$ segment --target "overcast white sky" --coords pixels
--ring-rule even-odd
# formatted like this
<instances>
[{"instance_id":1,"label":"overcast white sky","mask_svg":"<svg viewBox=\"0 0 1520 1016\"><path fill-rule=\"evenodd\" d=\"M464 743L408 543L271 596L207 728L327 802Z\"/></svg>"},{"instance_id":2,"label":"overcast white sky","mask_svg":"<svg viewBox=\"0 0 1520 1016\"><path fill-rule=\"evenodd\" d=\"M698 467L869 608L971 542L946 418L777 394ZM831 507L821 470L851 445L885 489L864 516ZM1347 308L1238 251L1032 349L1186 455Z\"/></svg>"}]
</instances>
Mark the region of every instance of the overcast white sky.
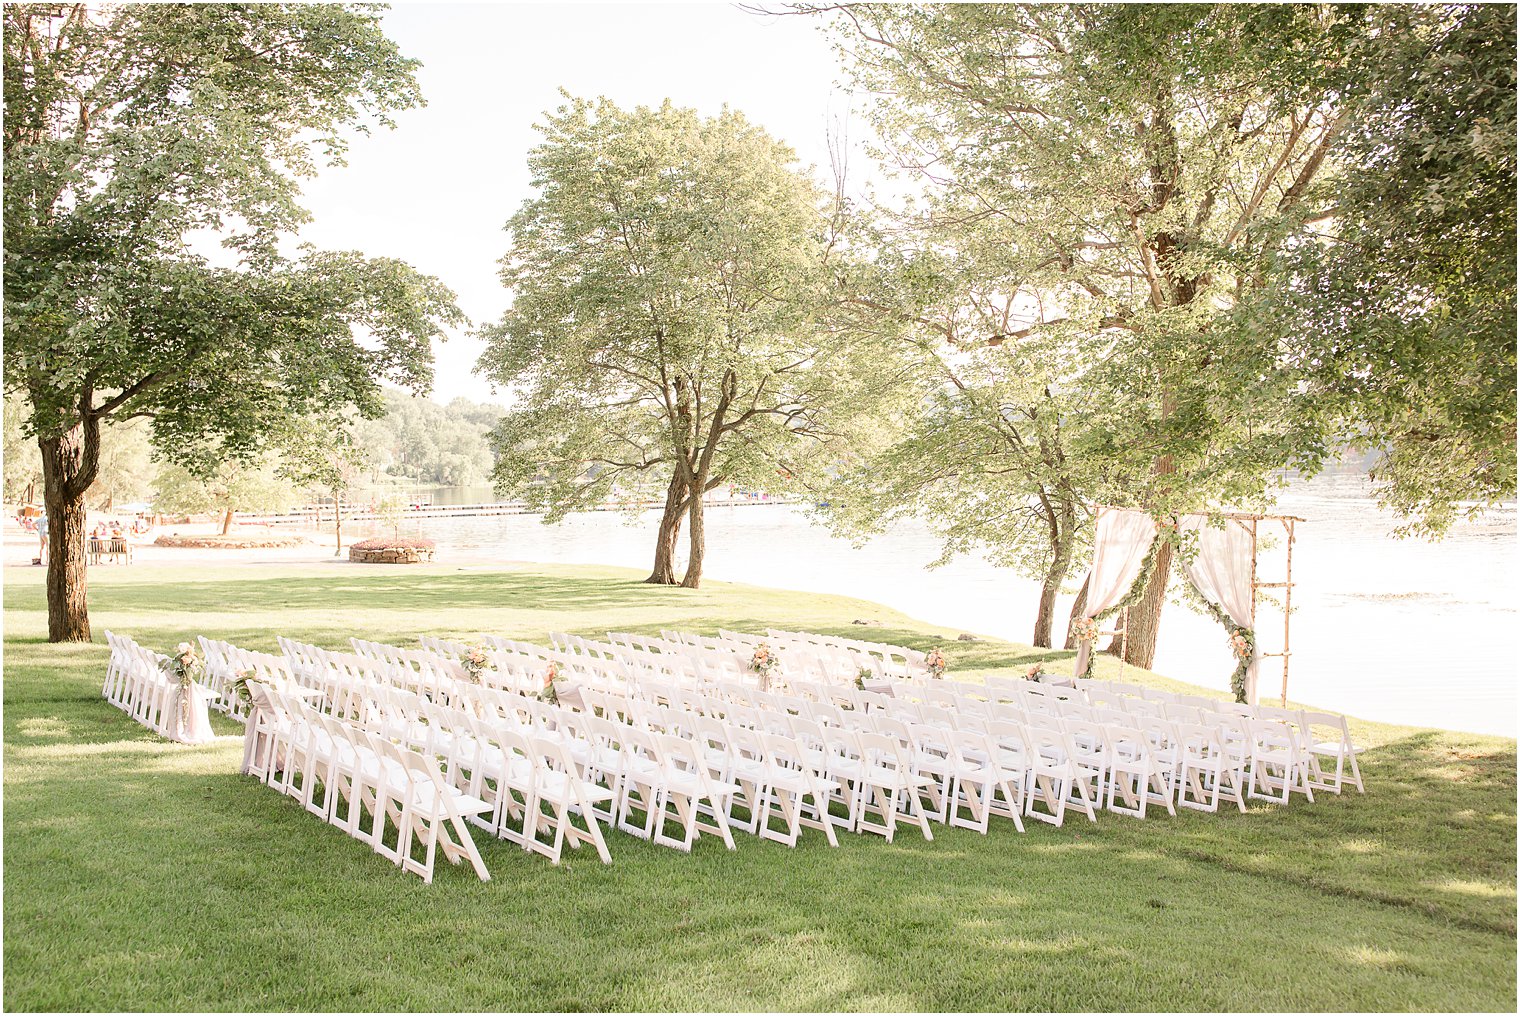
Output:
<instances>
[{"instance_id":1,"label":"overcast white sky","mask_svg":"<svg viewBox=\"0 0 1520 1016\"><path fill-rule=\"evenodd\" d=\"M356 139L346 167L329 169L305 186L305 202L315 218L301 236L319 247L401 258L453 287L465 312L477 323L496 319L508 303L495 271L507 241L501 226L529 194L526 154L539 138L533 127L542 113L560 104L560 86L579 96L606 96L622 105L657 104L666 98L711 114L727 102L789 144L827 179L829 123L847 116L850 98L836 84L841 70L813 18L756 16L728 4L402 4L385 15L385 29L406 55L421 60L420 81L428 106L398 116L398 129ZM481 345L463 329L438 348L434 397L503 401L472 370ZM853 142L866 130L857 117L849 126ZM865 159L851 159L852 179Z\"/></svg>"}]
</instances>

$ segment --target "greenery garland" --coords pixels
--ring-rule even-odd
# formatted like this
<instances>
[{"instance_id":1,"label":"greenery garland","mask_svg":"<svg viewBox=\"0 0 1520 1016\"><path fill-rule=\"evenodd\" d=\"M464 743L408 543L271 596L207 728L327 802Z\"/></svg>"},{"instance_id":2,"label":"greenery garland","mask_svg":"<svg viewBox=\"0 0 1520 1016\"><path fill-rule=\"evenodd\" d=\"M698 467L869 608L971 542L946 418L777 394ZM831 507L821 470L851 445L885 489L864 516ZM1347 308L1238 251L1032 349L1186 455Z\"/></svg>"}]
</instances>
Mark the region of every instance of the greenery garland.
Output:
<instances>
[{"instance_id":1,"label":"greenery garland","mask_svg":"<svg viewBox=\"0 0 1520 1016\"><path fill-rule=\"evenodd\" d=\"M1157 534L1150 545L1141 563L1139 573L1127 593L1113 606L1092 616L1092 621L1102 621L1124 609L1137 603L1143 598L1155 568L1158 551L1168 532L1175 532L1175 527L1158 526ZM1089 653L1086 668L1079 678L1090 679L1094 675L1096 652L1096 641Z\"/></svg>"},{"instance_id":2,"label":"greenery garland","mask_svg":"<svg viewBox=\"0 0 1520 1016\"><path fill-rule=\"evenodd\" d=\"M1237 665L1230 678L1230 685L1237 702L1245 703L1247 699L1246 676L1255 655L1256 642L1253 630L1237 623L1220 607L1199 594L1196 599L1202 603L1211 616L1227 630L1232 650L1237 659ZM1237 638L1244 639L1243 643L1236 643Z\"/></svg>"}]
</instances>

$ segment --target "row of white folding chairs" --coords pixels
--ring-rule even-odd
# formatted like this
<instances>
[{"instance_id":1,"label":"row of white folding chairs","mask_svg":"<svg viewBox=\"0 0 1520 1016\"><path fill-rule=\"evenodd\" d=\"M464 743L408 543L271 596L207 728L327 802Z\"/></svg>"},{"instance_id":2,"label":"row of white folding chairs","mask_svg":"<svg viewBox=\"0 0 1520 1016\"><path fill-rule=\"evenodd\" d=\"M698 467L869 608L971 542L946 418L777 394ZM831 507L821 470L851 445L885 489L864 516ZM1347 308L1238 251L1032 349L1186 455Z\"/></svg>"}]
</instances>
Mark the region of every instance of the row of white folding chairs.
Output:
<instances>
[{"instance_id":1,"label":"row of white folding chairs","mask_svg":"<svg viewBox=\"0 0 1520 1016\"><path fill-rule=\"evenodd\" d=\"M1086 698L1092 707L1116 709L1130 714L1160 717L1181 722L1228 727L1230 718L1238 718L1249 723L1283 725L1293 734L1293 754L1301 760L1294 770L1298 786L1312 798L1313 789L1340 794L1346 785L1355 786L1359 792L1365 792L1358 757L1362 750L1352 740L1346 716L1334 713L1263 706L1252 706L1201 696L1172 695L1164 699L1144 698L1087 689ZM1082 710L1078 704L1068 701L1060 706L1067 712Z\"/></svg>"},{"instance_id":2,"label":"row of white folding chairs","mask_svg":"<svg viewBox=\"0 0 1520 1016\"><path fill-rule=\"evenodd\" d=\"M871 711L840 711L826 704L797 698L798 711L791 712L737 705L731 699L694 693L676 700L686 709L702 715L719 717L739 727L751 727L773 733L828 731L830 737L841 731L893 732L912 753L916 775L927 776L936 819L946 821L948 802L960 799L977 816L979 806L952 782L977 769L975 755L957 761L943 745L961 740L963 735L974 742L986 736L985 724L956 725L946 712L905 700L897 702L893 715L879 708ZM1026 807L1032 812L1036 797L1022 797L1022 788L1034 781L1048 791L1042 798L1048 805L1045 821L1061 822L1067 797L1071 794L1092 818L1091 800L1084 799L1075 772L1067 772L1063 755L1042 762L1045 768L1037 781L1035 767L986 775L1013 781ZM691 722L674 706L632 699L616 708L640 723L653 724L668 728ZM923 740L909 738L909 729L921 731ZM979 827L985 832L985 810Z\"/></svg>"},{"instance_id":3,"label":"row of white folding chairs","mask_svg":"<svg viewBox=\"0 0 1520 1016\"><path fill-rule=\"evenodd\" d=\"M603 817L630 832L687 850L703 827L690 808L705 808L713 816L762 836L795 845L801 826L823 828L834 843L832 831L816 816L827 813L827 793L817 793L822 786L817 774L781 764L781 758L801 757L788 733L756 732L770 740L769 748L716 765L710 751L703 756L710 769L704 781L692 769L681 748L669 743L651 748L634 732L622 740L641 747L621 765L612 765L603 751L599 767L592 764L589 744L571 739L582 764L609 777L609 810ZM371 725L424 751L443 753L448 747L447 722L440 707L414 699L408 707L416 716L392 714L382 720L389 704L376 700L366 712ZM533 709L534 721L549 730L591 721L591 713L578 715L526 699L520 705ZM851 826L860 821L864 830L890 832L896 826L893 812L873 823L870 797L862 796L848 801ZM652 711L662 708L649 704L651 724L636 721L631 730L678 736L679 726L664 731ZM750 814L742 820L732 816L731 808L736 795ZM906 788L889 789L899 778L889 773L881 793L901 795ZM668 818L680 824L682 834L674 839L663 831ZM525 715L505 713L502 718L524 726ZM691 795L687 791L706 787L716 793ZM783 829L771 828L771 818L780 818ZM726 833L726 829L708 825L704 831ZM634 811L643 815L641 824L631 821ZM726 773L740 778L730 786ZM672 758L680 772L668 771ZM401 700L392 691L390 704ZM474 688L474 694L488 694L484 689ZM442 734L443 742L429 739Z\"/></svg>"},{"instance_id":4,"label":"row of white folding chairs","mask_svg":"<svg viewBox=\"0 0 1520 1016\"><path fill-rule=\"evenodd\" d=\"M909 670L905 661L899 666L891 654L876 653L857 646L841 644L837 641L802 633L793 633L767 628L766 637L788 655L804 653L810 654L820 661L822 676L853 681L865 671L875 681L891 676L907 676Z\"/></svg>"},{"instance_id":5,"label":"row of white folding chairs","mask_svg":"<svg viewBox=\"0 0 1520 1016\"><path fill-rule=\"evenodd\" d=\"M601 684L624 680L628 669L620 662L601 655L566 648L557 643L548 647L487 635L486 641L499 651L509 653L521 660L536 661L520 664L529 670L539 673L546 672L548 663L554 664L557 675L584 683Z\"/></svg>"},{"instance_id":6,"label":"row of white folding chairs","mask_svg":"<svg viewBox=\"0 0 1520 1016\"><path fill-rule=\"evenodd\" d=\"M331 696L332 719L363 729L433 758L442 753L442 747L435 739L444 728L427 722L427 718L449 708L424 697L386 683L343 678L326 684L327 693ZM458 682L452 691L453 699L495 703L513 702L547 708L544 703L507 692L466 682ZM563 835L557 836L550 846L536 841L532 847L522 835L510 837L524 844L525 849L547 850L554 845L553 859L558 860L558 844L563 843ZM510 714L510 706L500 706L503 714Z\"/></svg>"},{"instance_id":7,"label":"row of white folding chairs","mask_svg":"<svg viewBox=\"0 0 1520 1016\"><path fill-rule=\"evenodd\" d=\"M1120 784L1104 782L1110 770L1106 766L1092 793L1085 795L1079 771L1068 764L1066 749L1059 748L1044 758L1026 750L991 754L986 723L949 726L942 712L929 723L913 712L920 704L902 701L896 716L882 710L842 712L822 703L797 700L800 705L829 710L833 723L821 722L805 708L796 714L740 706L722 697L686 696L681 702L698 716L716 717L733 726L828 741L862 732L894 735L908 754L906 764L933 809L931 817L986 831L987 816L1012 809L1016 822L1020 806L1039 819L1061 824L1068 799L1074 801L1092 818L1092 806L1106 788L1113 800L1121 793ZM673 707L632 699L617 708L638 723L673 730L702 722ZM1143 748L1125 769L1147 773ZM1021 738L1019 723L1003 723L1004 737ZM1143 800L1135 811L1111 803L1114 811L1144 816ZM852 772L848 751L834 777ZM1005 807L998 811L997 787L1004 787ZM1028 765L1007 765L1009 758L1028 758ZM962 806L972 814L970 819L958 818ZM1003 761L995 770L988 767L995 756ZM1126 801L1134 802L1134 795L1123 790ZM1041 801L1047 806L1043 813L1035 807ZM1038 793L1025 793L1032 786Z\"/></svg>"},{"instance_id":8,"label":"row of white folding chairs","mask_svg":"<svg viewBox=\"0 0 1520 1016\"><path fill-rule=\"evenodd\" d=\"M611 861L599 830L575 826L574 816L589 814L583 799L600 799L601 793L594 785L580 786L574 772L553 761L554 752L528 753L532 766L510 766L491 750L487 733L505 731L527 738L550 736L566 712L539 699L469 682L457 682L447 702L434 701L383 686L361 685L348 689L340 718L430 757L443 759L446 778L463 793L491 804L489 819L476 815L467 819L527 849L543 853L557 864L565 842L576 848L583 842L594 843L603 861ZM553 834L547 844L537 836L543 830ZM509 818L522 827L514 830Z\"/></svg>"},{"instance_id":9,"label":"row of white folding chairs","mask_svg":"<svg viewBox=\"0 0 1520 1016\"><path fill-rule=\"evenodd\" d=\"M812 645L802 641L782 640L719 629L718 642L744 661L745 668L760 644L765 644L773 653L777 662L775 674L783 680L798 679L828 682L835 681L852 681L857 675L862 665L835 647Z\"/></svg>"},{"instance_id":10,"label":"row of white folding chairs","mask_svg":"<svg viewBox=\"0 0 1520 1016\"><path fill-rule=\"evenodd\" d=\"M596 663L581 655L535 646L531 644L487 637L490 645L477 647L457 641L421 636L422 652L432 653L447 661L463 675L460 658L479 647L486 655L488 665L481 677L482 684L534 695L543 693L552 671L557 678L598 685L621 680L621 670Z\"/></svg>"},{"instance_id":11,"label":"row of white folding chairs","mask_svg":"<svg viewBox=\"0 0 1520 1016\"><path fill-rule=\"evenodd\" d=\"M1026 710L1023 703L976 699L962 700L965 710L944 709L908 699L859 693L853 696L858 709L844 711L804 699L793 700L799 708L791 710L828 725L859 722L845 717L884 714L901 721L980 730L983 717L1024 724L1038 725L1065 732L1068 720L1078 725L1101 719L1133 731L1141 721L1164 718L1171 711L1170 721L1207 729L1222 753L1230 745L1250 775L1249 796L1286 801L1291 792L1302 792L1312 800L1312 789L1339 787L1341 776L1339 763L1335 773L1325 773L1291 728L1275 722L1246 720L1231 714L1207 714L1189 707L1162 707L1136 715L1109 710L1104 718L1075 698L1035 696L1029 700L1038 710ZM675 701L693 709L690 696ZM775 708L774 703L765 702L760 705Z\"/></svg>"},{"instance_id":12,"label":"row of white folding chairs","mask_svg":"<svg viewBox=\"0 0 1520 1016\"><path fill-rule=\"evenodd\" d=\"M435 759L378 734L327 715L298 697L252 681L249 689L269 707L257 711L244 771L297 800L308 810L368 845L403 869L431 882L437 849L454 865L468 860L481 881L491 878L465 824L465 816L491 810L490 804L471 797L445 781Z\"/></svg>"},{"instance_id":13,"label":"row of white folding chairs","mask_svg":"<svg viewBox=\"0 0 1520 1016\"><path fill-rule=\"evenodd\" d=\"M882 665L881 676L899 676L903 677L925 673L927 653L905 647L846 638L801 632L788 632L767 628L767 636L800 640L819 645L844 649L864 654L879 660Z\"/></svg>"},{"instance_id":14,"label":"row of white folding chairs","mask_svg":"<svg viewBox=\"0 0 1520 1016\"><path fill-rule=\"evenodd\" d=\"M1234 712L1207 711L1195 706L1126 698L1107 706L1088 706L1074 700L1058 701L1049 712L1028 712L1033 723L1036 716L1059 724L1095 722L1119 722L1148 728L1157 722L1209 729L1242 762L1250 776L1249 796L1286 803L1294 792L1302 793L1312 802L1314 789L1339 791L1345 771L1340 764L1333 773L1326 773L1312 744L1304 739L1298 727L1276 720L1253 718Z\"/></svg>"},{"instance_id":15,"label":"row of white folding chairs","mask_svg":"<svg viewBox=\"0 0 1520 1016\"><path fill-rule=\"evenodd\" d=\"M108 668L101 692L105 700L126 713L139 723L159 733L164 732L175 686L161 668L168 658L137 643L129 637L106 631L106 639L109 651Z\"/></svg>"},{"instance_id":16,"label":"row of white folding chairs","mask_svg":"<svg viewBox=\"0 0 1520 1016\"><path fill-rule=\"evenodd\" d=\"M675 679L687 678L702 681L735 680L752 674L751 661L758 642L741 642L722 636L714 638L664 630L659 637L622 632L608 632L610 643L604 651L613 652L634 671L652 675L666 674ZM856 672L847 658L822 655L805 646L783 652L781 647L771 647L777 649L774 679L788 680L794 677L811 677L840 680L853 677Z\"/></svg>"},{"instance_id":17,"label":"row of white folding chairs","mask_svg":"<svg viewBox=\"0 0 1520 1016\"><path fill-rule=\"evenodd\" d=\"M595 844L604 861L610 859L595 820L599 818L661 843L689 850L701 826L690 810L695 803L721 808L732 796L688 793L702 781L686 769L678 749L668 745L652 752L653 761L674 760L684 772L646 771L631 763L627 773L604 754L594 760L590 740L567 735L563 729L583 721L585 716L535 700L496 693L490 689L471 685L460 693L487 709L452 709L416 699L406 703L392 693L371 701L364 711L370 726L387 736L395 737L424 752L449 756L451 770L468 775L472 792L495 803L491 821L496 834L522 843L527 849L542 849L557 863L562 837L568 836L573 846L584 840ZM515 832L507 817L534 814L529 797L544 798L548 791L539 786L523 763L524 743L533 740L554 744L581 757L569 767L555 766L551 782L561 791L559 804L568 812L544 817L557 830L554 842L545 846L525 828ZM481 758L478 751L490 742L508 753L508 758ZM681 822L683 835L675 839L665 833L666 818ZM631 824L633 810L644 814L643 824ZM610 776L611 786L603 789L597 781ZM585 829L574 825L573 815L580 815Z\"/></svg>"},{"instance_id":18,"label":"row of white folding chairs","mask_svg":"<svg viewBox=\"0 0 1520 1016\"><path fill-rule=\"evenodd\" d=\"M228 642L198 636L205 661L206 686L216 695L211 707L246 725L249 710L246 700L232 691L232 684L241 674L267 683L278 681L293 682L294 676L289 657L244 649Z\"/></svg>"},{"instance_id":19,"label":"row of white folding chairs","mask_svg":"<svg viewBox=\"0 0 1520 1016\"><path fill-rule=\"evenodd\" d=\"M1092 720L1092 710L1083 704L1077 690L1041 685L1021 679L983 689L993 698L975 698L968 694L975 687L948 682L891 682L891 696L845 687L810 684L811 691L825 691L834 703L823 717L816 705L805 710L808 717L832 725L841 724L837 710L876 711L915 722L956 726L955 715L992 716L1019 722L1037 722L1041 716ZM1313 788L1339 790L1349 762L1353 782L1361 781L1354 754L1341 750L1339 742L1327 742L1318 751L1335 759L1334 772L1325 772L1314 753L1293 731L1272 727L1263 736L1269 740L1244 755L1251 777L1250 796L1286 801L1292 792L1305 793L1311 801ZM1231 714L1211 715L1194 706L1160 704L1147 700L1127 700L1136 710L1120 720L1131 728L1139 717L1165 718L1191 725L1211 726L1220 743L1251 741L1251 730L1230 728ZM794 708L762 693L720 684L713 689L727 701L801 713L801 699ZM668 692L655 691L674 703L681 704L682 691L677 685ZM1015 709L1002 708L1005 698ZM1275 795L1261 792L1275 788Z\"/></svg>"},{"instance_id":20,"label":"row of white folding chairs","mask_svg":"<svg viewBox=\"0 0 1520 1016\"><path fill-rule=\"evenodd\" d=\"M1084 783L1078 782L1077 771L1069 771L1063 756L1071 753L1069 747L1057 749L1051 757L1026 771L1000 770L994 773L986 767L987 752L978 760L975 752L958 760L947 750L942 756L930 752L907 735L911 724L878 712L860 715L857 721L872 733L893 733L905 748L913 750L912 775L926 777L916 785L928 787L936 818L944 822L951 802L958 802L949 819L985 829L988 812L982 796L995 782L1006 781L1018 791L1010 800L1016 805L1026 783L1033 782L1037 788L1043 787L1044 795L1024 797L1026 806L1039 817L1060 823L1068 797L1080 805L1090 817L1094 794L1100 803L1106 787L1111 808L1131 814L1116 803L1121 786L1118 773L1130 770L1137 785L1149 771L1143 751L1128 760L1128 770L1119 758L1114 767L1098 766L1093 777L1092 795L1083 796ZM815 733L824 727L810 719L735 706L726 700L714 698L703 703L699 697L680 700L699 717L703 707L735 722L740 730L749 725L764 733L783 736L799 733L802 726ZM621 703L614 711L640 727L689 733L695 717L657 703L635 699ZM910 714L913 728L925 731L927 740L937 745L966 736L974 742L987 734L979 725L964 731L917 725L918 717ZM1043 815L1033 810L1037 800L1044 800L1048 809ZM968 821L957 818L962 805L972 814ZM856 801L850 800L847 809L854 822ZM608 703L602 703L604 715L614 714ZM1125 797L1133 806L1135 795L1125 790ZM910 709L917 704L903 701L900 708ZM1139 800L1139 813L1143 818L1145 800ZM979 772L991 781L975 782ZM788 828L795 843L796 823ZM1053 738L1062 732L1050 732Z\"/></svg>"}]
</instances>

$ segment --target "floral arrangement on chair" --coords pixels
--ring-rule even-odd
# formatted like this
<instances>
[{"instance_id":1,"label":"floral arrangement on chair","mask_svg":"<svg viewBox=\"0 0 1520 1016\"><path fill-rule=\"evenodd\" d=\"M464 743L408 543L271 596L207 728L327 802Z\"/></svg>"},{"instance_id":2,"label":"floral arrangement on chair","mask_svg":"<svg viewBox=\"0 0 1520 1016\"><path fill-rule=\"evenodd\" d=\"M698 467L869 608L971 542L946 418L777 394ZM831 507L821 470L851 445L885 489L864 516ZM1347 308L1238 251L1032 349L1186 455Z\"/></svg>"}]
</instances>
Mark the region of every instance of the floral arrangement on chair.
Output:
<instances>
[{"instance_id":1,"label":"floral arrangement on chair","mask_svg":"<svg viewBox=\"0 0 1520 1016\"><path fill-rule=\"evenodd\" d=\"M256 675L252 670L244 669L236 672L232 680L228 682L226 693L230 699L241 701L245 705L251 706L253 701L248 686L248 682L254 679Z\"/></svg>"},{"instance_id":2,"label":"floral arrangement on chair","mask_svg":"<svg viewBox=\"0 0 1520 1016\"><path fill-rule=\"evenodd\" d=\"M556 662L549 661L544 677L544 686L538 697L541 700L551 704L556 704L558 700L558 695L553 683L558 678L558 667Z\"/></svg>"},{"instance_id":3,"label":"floral arrangement on chair","mask_svg":"<svg viewBox=\"0 0 1520 1016\"><path fill-rule=\"evenodd\" d=\"M1025 678L1032 681L1037 681L1045 674L1042 663L1034 663L1026 669Z\"/></svg>"},{"instance_id":4,"label":"floral arrangement on chair","mask_svg":"<svg viewBox=\"0 0 1520 1016\"><path fill-rule=\"evenodd\" d=\"M170 657L160 665L163 672L177 681L181 688L188 689L194 682L195 678L203 672L205 665L189 642L180 642Z\"/></svg>"},{"instance_id":5,"label":"floral arrangement on chair","mask_svg":"<svg viewBox=\"0 0 1520 1016\"><path fill-rule=\"evenodd\" d=\"M865 690L865 682L870 679L874 679L875 673L873 669L869 667L860 667L854 680L854 684L857 690Z\"/></svg>"},{"instance_id":6,"label":"floral arrangement on chair","mask_svg":"<svg viewBox=\"0 0 1520 1016\"><path fill-rule=\"evenodd\" d=\"M770 676L779 661L775 654L766 643L762 642L756 647L750 662L750 669L760 675L760 686L762 690L768 690L770 683Z\"/></svg>"},{"instance_id":7,"label":"floral arrangement on chair","mask_svg":"<svg viewBox=\"0 0 1520 1016\"><path fill-rule=\"evenodd\" d=\"M926 654L925 661L926 668L931 677L938 679L942 678L946 668L946 659L942 650L936 646Z\"/></svg>"},{"instance_id":8,"label":"floral arrangement on chair","mask_svg":"<svg viewBox=\"0 0 1520 1016\"><path fill-rule=\"evenodd\" d=\"M473 646L460 656L460 662L468 678L472 683L481 684L484 672L489 664L489 657L487 652L483 647Z\"/></svg>"}]
</instances>

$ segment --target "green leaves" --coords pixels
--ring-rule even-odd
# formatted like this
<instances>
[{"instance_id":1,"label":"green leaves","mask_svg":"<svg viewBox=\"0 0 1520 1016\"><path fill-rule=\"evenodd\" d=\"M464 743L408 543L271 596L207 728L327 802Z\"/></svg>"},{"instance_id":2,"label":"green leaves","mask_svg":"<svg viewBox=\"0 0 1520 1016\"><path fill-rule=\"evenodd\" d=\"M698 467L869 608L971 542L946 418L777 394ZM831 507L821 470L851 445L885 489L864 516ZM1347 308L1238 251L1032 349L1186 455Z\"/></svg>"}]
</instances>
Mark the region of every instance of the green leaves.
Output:
<instances>
[{"instance_id":1,"label":"green leaves","mask_svg":"<svg viewBox=\"0 0 1520 1016\"><path fill-rule=\"evenodd\" d=\"M361 5L129 5L105 9L19 4L5 10L5 358L7 391L25 391L33 407L28 428L41 435L64 433L87 417L154 416L157 442L169 455L254 455L265 435L289 417L333 412L348 404L376 413L380 379L416 389L430 384L431 341L464 320L446 287L394 260L309 251L297 262L278 256L275 238L307 217L296 203L296 178L313 170L313 145L341 148L340 133L419 102L413 67L382 34L373 8ZM185 247L187 230L219 228L244 258L238 269L214 267Z\"/></svg>"},{"instance_id":2,"label":"green leaves","mask_svg":"<svg viewBox=\"0 0 1520 1016\"><path fill-rule=\"evenodd\" d=\"M1303 382L1304 404L1322 440L1380 452L1373 471L1383 503L1407 516L1406 532L1438 536L1455 520L1515 494L1516 135L1516 35L1512 8L1457 4L1443 7L1378 7L1375 32L1359 42L1348 59L1348 124L1342 154L1346 166L1331 195L1337 215L1311 242L1289 244L1272 265L1274 282L1240 316L1260 331L1279 335Z\"/></svg>"},{"instance_id":3,"label":"green leaves","mask_svg":"<svg viewBox=\"0 0 1520 1016\"><path fill-rule=\"evenodd\" d=\"M481 331L488 343L479 370L519 392L519 405L498 428L497 488L548 510L551 518L612 496L646 497L663 490L676 473L704 487L725 481L777 489L805 481L807 463L841 442L873 386L888 374L863 368L868 351L831 327L841 255L831 244L831 209L815 181L795 168L793 152L732 110L707 119L671 105L623 110L608 100L572 99L544 119L544 141L528 158L537 192L507 224L512 243L501 270L514 301L505 318Z\"/></svg>"}]
</instances>

